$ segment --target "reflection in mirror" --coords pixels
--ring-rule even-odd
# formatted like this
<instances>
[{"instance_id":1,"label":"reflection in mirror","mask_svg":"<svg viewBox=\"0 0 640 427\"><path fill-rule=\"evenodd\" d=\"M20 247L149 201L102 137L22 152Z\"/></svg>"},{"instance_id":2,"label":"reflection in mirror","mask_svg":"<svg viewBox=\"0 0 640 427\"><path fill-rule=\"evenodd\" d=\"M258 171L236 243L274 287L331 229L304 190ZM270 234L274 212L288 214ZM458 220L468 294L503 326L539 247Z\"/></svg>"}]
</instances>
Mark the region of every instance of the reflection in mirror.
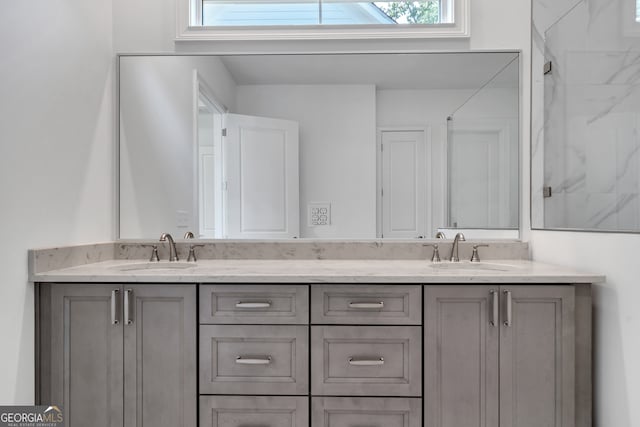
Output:
<instances>
[{"instance_id":1,"label":"reflection in mirror","mask_svg":"<svg viewBox=\"0 0 640 427\"><path fill-rule=\"evenodd\" d=\"M189 229L201 238L258 238L409 239L433 237L439 228L481 229L482 237L518 237L518 109L519 73L517 52L491 53L190 56L123 56L119 57L120 143L119 238L157 238L162 231L180 236Z\"/></svg>"},{"instance_id":2,"label":"reflection in mirror","mask_svg":"<svg viewBox=\"0 0 640 427\"><path fill-rule=\"evenodd\" d=\"M452 228L499 229L517 229L519 200L518 189L518 118L519 98L517 77L519 67L518 58L508 63L449 116L447 121L448 161L448 205L447 226Z\"/></svg>"}]
</instances>

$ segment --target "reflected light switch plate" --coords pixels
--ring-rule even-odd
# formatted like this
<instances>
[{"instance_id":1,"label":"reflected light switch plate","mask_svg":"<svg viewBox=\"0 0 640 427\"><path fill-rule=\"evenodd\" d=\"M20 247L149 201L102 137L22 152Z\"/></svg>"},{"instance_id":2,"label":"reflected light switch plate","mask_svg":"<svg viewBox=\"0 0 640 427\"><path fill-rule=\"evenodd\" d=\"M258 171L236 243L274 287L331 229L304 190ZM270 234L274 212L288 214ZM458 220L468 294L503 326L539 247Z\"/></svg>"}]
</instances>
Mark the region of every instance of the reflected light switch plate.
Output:
<instances>
[{"instance_id":1,"label":"reflected light switch plate","mask_svg":"<svg viewBox=\"0 0 640 427\"><path fill-rule=\"evenodd\" d=\"M189 227L189 212L185 210L177 210L176 213L176 227L181 228Z\"/></svg>"}]
</instances>

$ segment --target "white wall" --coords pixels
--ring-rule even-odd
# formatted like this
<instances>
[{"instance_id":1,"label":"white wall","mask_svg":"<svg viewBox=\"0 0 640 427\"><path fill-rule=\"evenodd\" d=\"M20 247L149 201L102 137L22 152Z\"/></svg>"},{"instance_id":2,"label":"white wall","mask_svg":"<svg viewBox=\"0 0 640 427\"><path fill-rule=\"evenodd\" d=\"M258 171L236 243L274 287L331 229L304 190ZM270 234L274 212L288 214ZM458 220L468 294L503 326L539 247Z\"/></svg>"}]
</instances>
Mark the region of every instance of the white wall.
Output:
<instances>
[{"instance_id":1,"label":"white wall","mask_svg":"<svg viewBox=\"0 0 640 427\"><path fill-rule=\"evenodd\" d=\"M300 136L300 161L299 165L300 189L300 235L304 238L376 238L376 94L374 85L260 85L242 86L238 87L237 113L293 120L299 122ZM307 206L309 202L331 202L331 225L311 227L307 226Z\"/></svg>"},{"instance_id":2,"label":"white wall","mask_svg":"<svg viewBox=\"0 0 640 427\"><path fill-rule=\"evenodd\" d=\"M78 0L36 0L35 2L7 1L0 6L0 49L2 56L0 76L0 234L2 241L0 245L0 404L31 404L34 398L34 287L27 282L27 248L111 240L114 232L113 187L113 126L114 63L112 44L112 12L110 2L89 2Z\"/></svg>"},{"instance_id":3,"label":"white wall","mask_svg":"<svg viewBox=\"0 0 640 427\"><path fill-rule=\"evenodd\" d=\"M640 299L640 264L638 260L638 248L640 244L640 236L631 234L560 232L533 230L532 235L533 259L606 275L606 283L594 286L594 427L637 427L640 422L640 407L636 404L640 399L640 343L640 317L638 306Z\"/></svg>"},{"instance_id":4,"label":"white wall","mask_svg":"<svg viewBox=\"0 0 640 427\"><path fill-rule=\"evenodd\" d=\"M180 238L187 230L198 231L198 225L196 208L198 198L194 167L196 145L194 138L193 109L195 100L193 71L198 70L199 75L210 88L216 88L216 101L233 111L236 102L235 83L219 58L198 56L184 57L149 56L144 58L121 57L120 103L121 107L120 157L122 161L120 166L121 238L135 238L155 236L162 232L169 232ZM178 225L178 211L184 212L188 220Z\"/></svg>"}]
</instances>

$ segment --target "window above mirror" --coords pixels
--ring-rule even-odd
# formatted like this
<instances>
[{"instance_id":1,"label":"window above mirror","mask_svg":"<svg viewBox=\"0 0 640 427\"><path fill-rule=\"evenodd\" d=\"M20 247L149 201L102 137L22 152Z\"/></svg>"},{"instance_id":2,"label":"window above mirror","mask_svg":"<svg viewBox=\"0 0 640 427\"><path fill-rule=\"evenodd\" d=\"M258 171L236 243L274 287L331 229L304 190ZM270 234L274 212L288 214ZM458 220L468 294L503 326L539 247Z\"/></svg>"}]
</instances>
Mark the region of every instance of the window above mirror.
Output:
<instances>
[{"instance_id":1,"label":"window above mirror","mask_svg":"<svg viewBox=\"0 0 640 427\"><path fill-rule=\"evenodd\" d=\"M238 40L319 39L369 39L392 38L446 38L469 37L469 0L378 1L374 2L350 0L177 0L177 40Z\"/></svg>"}]
</instances>

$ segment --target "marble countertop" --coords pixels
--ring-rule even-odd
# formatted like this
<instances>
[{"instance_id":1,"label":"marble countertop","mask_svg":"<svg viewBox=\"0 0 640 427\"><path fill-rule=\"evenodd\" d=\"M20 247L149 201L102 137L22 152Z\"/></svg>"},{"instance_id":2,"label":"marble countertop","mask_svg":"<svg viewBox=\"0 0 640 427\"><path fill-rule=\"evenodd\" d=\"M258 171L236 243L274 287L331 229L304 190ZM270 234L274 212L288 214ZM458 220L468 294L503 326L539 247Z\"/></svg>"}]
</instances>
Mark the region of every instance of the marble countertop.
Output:
<instances>
[{"instance_id":1,"label":"marble countertop","mask_svg":"<svg viewBox=\"0 0 640 427\"><path fill-rule=\"evenodd\" d=\"M140 259L136 260L109 260L31 274L32 282L133 283L510 283L514 284L543 283L598 283L604 281L604 276L572 270L564 267L525 260L508 259L502 260L490 260L476 264L465 261L458 263L443 262L435 264L425 260L323 260L309 259L287 260L238 259L203 260L193 263L180 262L176 263L163 262L152 263Z\"/></svg>"}]
</instances>

